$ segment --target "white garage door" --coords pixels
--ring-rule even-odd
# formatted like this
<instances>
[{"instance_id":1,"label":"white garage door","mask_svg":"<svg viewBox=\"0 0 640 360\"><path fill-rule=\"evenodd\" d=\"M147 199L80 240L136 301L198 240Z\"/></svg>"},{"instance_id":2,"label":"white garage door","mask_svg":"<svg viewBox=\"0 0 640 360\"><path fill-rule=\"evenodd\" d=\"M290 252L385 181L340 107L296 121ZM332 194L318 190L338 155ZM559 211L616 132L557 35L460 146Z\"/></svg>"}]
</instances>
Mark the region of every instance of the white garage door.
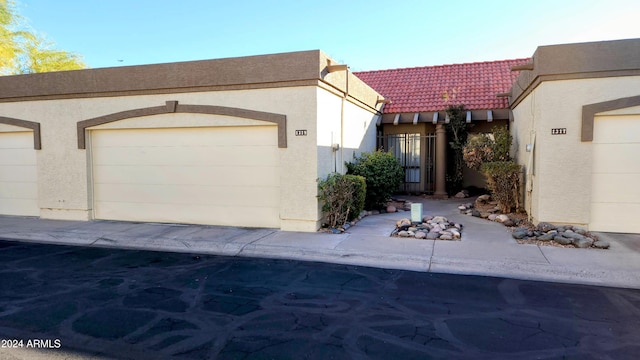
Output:
<instances>
[{"instance_id":1,"label":"white garage door","mask_svg":"<svg viewBox=\"0 0 640 360\"><path fill-rule=\"evenodd\" d=\"M96 130L91 132L94 196L94 216L98 219L182 223L279 228L280 190L279 153L277 143L277 130L275 126L241 126L201 128Z\"/></svg>"},{"instance_id":2,"label":"white garage door","mask_svg":"<svg viewBox=\"0 0 640 360\"><path fill-rule=\"evenodd\" d=\"M11 132L9 133L0 133L0 214L6 215L39 216L37 180L36 151L33 147L33 132Z\"/></svg>"},{"instance_id":3,"label":"white garage door","mask_svg":"<svg viewBox=\"0 0 640 360\"><path fill-rule=\"evenodd\" d=\"M626 116L596 116L594 126L593 152L594 156L592 179L592 194L590 230L597 231L631 233L640 233L640 176L640 116L624 115Z\"/></svg>"}]
</instances>

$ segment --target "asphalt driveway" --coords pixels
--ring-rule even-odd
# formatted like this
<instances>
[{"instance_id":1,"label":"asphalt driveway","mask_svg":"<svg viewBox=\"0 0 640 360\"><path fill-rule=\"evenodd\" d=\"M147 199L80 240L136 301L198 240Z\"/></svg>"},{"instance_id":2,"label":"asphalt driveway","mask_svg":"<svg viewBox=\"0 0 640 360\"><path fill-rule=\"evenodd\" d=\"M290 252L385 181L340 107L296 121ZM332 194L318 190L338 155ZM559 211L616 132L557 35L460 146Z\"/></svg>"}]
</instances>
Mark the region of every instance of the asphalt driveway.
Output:
<instances>
[{"instance_id":1,"label":"asphalt driveway","mask_svg":"<svg viewBox=\"0 0 640 360\"><path fill-rule=\"evenodd\" d=\"M581 359L633 359L640 353L640 290L549 283L498 278L439 274L287 260L256 259L177 253L78 247L0 241L0 338L5 346L0 348L0 359L66 358L135 359L183 358L188 359L301 359L390 359L466 358L471 359L553 359L563 357Z\"/></svg>"}]
</instances>

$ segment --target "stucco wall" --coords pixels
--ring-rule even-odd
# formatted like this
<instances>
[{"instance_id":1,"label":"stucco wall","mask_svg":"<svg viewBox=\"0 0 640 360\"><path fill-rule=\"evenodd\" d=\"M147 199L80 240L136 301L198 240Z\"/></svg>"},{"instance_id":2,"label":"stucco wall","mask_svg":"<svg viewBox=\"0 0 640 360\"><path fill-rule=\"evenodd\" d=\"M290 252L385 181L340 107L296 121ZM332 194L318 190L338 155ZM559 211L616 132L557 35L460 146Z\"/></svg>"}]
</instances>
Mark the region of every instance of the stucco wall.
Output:
<instances>
[{"instance_id":1,"label":"stucco wall","mask_svg":"<svg viewBox=\"0 0 640 360\"><path fill-rule=\"evenodd\" d=\"M307 230L315 227L318 217L315 195L316 180L316 146L314 137L294 137L294 130L302 128L313 130L315 126L316 87L298 87L237 91L113 97L106 98L64 99L52 101L39 101L12 103L4 103L0 106L3 115L33 121L41 121L42 141L42 150L38 151L39 204L42 218L71 219L91 219L90 182L88 178L88 165L87 152L77 148L76 122L95 117L132 109L162 105L165 101L176 100L183 104L221 105L283 114L287 115L287 148L281 149L282 179L281 208L282 228L287 229L288 220L308 222ZM260 121L194 114L172 114L123 120L96 127L100 128L167 127L256 124ZM297 225L296 230L306 227ZM255 181L260 181L258 173Z\"/></svg>"},{"instance_id":2,"label":"stucco wall","mask_svg":"<svg viewBox=\"0 0 640 360\"><path fill-rule=\"evenodd\" d=\"M351 99L343 99L343 94L322 88L317 88L317 111L318 115L317 128L317 179L323 179L332 172L347 173L345 162L351 162L363 152L370 152L375 150L376 142L376 121L377 115L371 110L364 109Z\"/></svg>"},{"instance_id":3,"label":"stucco wall","mask_svg":"<svg viewBox=\"0 0 640 360\"><path fill-rule=\"evenodd\" d=\"M581 142L582 106L584 105L637 95L640 88L640 76L627 76L569 80L543 81L513 108L515 120L512 129L517 148L517 161L525 166L529 160L525 148L526 144L531 142L532 131L536 133L535 156L535 173L533 185L534 192L525 205L531 209L531 214L536 222L541 221L587 225L590 217L592 155L591 142ZM567 128L567 135L551 135L551 128Z\"/></svg>"},{"instance_id":4,"label":"stucco wall","mask_svg":"<svg viewBox=\"0 0 640 360\"><path fill-rule=\"evenodd\" d=\"M537 222L538 216L538 200L539 188L536 181L537 173L537 165L539 161L539 152L535 143L535 132L537 120L540 118L541 108L534 106L537 93L534 92L528 97L523 100L517 107L513 109L513 116L515 120L510 124L510 130L513 137L513 142L512 146L514 159L519 164L523 166L524 175L523 182L525 196L523 205L525 210L533 220ZM531 152L526 151L527 145L532 145L534 146Z\"/></svg>"}]
</instances>

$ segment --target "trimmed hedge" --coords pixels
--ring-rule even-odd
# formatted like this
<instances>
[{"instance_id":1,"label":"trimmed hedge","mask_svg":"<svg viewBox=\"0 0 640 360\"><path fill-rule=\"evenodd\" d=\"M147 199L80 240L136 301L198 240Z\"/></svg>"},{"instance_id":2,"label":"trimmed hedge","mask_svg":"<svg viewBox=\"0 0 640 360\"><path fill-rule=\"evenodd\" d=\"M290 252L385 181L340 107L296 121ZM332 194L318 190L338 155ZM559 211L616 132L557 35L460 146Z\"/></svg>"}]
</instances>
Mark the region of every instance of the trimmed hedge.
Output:
<instances>
[{"instance_id":1,"label":"trimmed hedge","mask_svg":"<svg viewBox=\"0 0 640 360\"><path fill-rule=\"evenodd\" d=\"M359 157L355 159L353 163L346 163L348 174L358 175L364 177L366 181L366 189L365 208L370 210L383 208L394 192L398 190L404 178L404 172L400 164L393 154L378 150L370 153L364 153Z\"/></svg>"},{"instance_id":2,"label":"trimmed hedge","mask_svg":"<svg viewBox=\"0 0 640 360\"><path fill-rule=\"evenodd\" d=\"M336 173L328 174L326 179L320 181L318 186L319 192L318 198L323 202L322 209L328 227L335 228L341 226L348 221L355 219L361 213L364 208L364 202L366 191L366 183L364 178L360 176L350 175L344 175Z\"/></svg>"}]
</instances>

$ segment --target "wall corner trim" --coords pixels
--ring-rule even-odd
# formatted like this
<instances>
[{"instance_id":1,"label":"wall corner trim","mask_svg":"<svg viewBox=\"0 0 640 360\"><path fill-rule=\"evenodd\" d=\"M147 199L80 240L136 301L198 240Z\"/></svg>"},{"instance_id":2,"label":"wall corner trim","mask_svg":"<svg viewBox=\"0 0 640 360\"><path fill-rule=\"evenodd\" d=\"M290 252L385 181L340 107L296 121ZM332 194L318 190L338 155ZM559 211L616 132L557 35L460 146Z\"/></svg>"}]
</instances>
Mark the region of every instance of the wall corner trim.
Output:
<instances>
[{"instance_id":1,"label":"wall corner trim","mask_svg":"<svg viewBox=\"0 0 640 360\"><path fill-rule=\"evenodd\" d=\"M640 95L637 96L621 98L608 101L584 105L583 104L582 111L581 138L581 142L589 142L593 141L594 125L595 114L603 112L636 106L640 106Z\"/></svg>"},{"instance_id":2,"label":"wall corner trim","mask_svg":"<svg viewBox=\"0 0 640 360\"><path fill-rule=\"evenodd\" d=\"M86 128L126 119L131 118L164 114L171 113L193 113L228 116L275 123L277 126L279 148L287 148L287 140L286 115L259 111L237 108L208 105L183 105L178 103L178 101L167 101L164 106L159 106L134 109L105 115L77 122L77 131L78 149L86 149Z\"/></svg>"},{"instance_id":3,"label":"wall corner trim","mask_svg":"<svg viewBox=\"0 0 640 360\"><path fill-rule=\"evenodd\" d=\"M40 127L40 123L24 120L7 117L0 116L0 123L5 124L21 127L33 130L34 144L34 150L41 150L41 140Z\"/></svg>"}]
</instances>

